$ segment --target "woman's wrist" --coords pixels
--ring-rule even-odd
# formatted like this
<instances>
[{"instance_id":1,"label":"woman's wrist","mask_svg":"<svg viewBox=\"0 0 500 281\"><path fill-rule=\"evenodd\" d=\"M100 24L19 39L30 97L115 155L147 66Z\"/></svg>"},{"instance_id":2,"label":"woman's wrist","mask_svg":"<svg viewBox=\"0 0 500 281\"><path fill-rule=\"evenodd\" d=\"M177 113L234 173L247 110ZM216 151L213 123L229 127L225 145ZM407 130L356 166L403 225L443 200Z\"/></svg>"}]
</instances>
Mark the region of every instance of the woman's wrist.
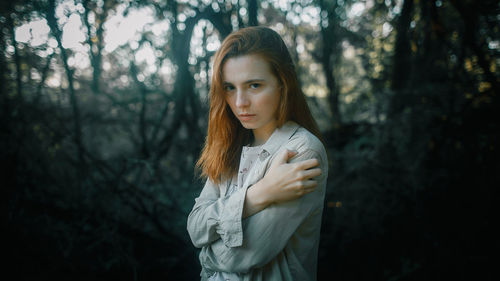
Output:
<instances>
[{"instance_id":1,"label":"woman's wrist","mask_svg":"<svg viewBox=\"0 0 500 281\"><path fill-rule=\"evenodd\" d=\"M274 202L273 201L270 195L268 186L265 180L266 179L262 179L250 187L255 196L256 203L260 205L264 206L264 208L272 204Z\"/></svg>"},{"instance_id":2,"label":"woman's wrist","mask_svg":"<svg viewBox=\"0 0 500 281\"><path fill-rule=\"evenodd\" d=\"M260 181L249 187L246 193L245 204L243 214L243 218L250 216L266 208L273 203L271 199L270 199L266 190L266 186L264 181L260 179Z\"/></svg>"}]
</instances>

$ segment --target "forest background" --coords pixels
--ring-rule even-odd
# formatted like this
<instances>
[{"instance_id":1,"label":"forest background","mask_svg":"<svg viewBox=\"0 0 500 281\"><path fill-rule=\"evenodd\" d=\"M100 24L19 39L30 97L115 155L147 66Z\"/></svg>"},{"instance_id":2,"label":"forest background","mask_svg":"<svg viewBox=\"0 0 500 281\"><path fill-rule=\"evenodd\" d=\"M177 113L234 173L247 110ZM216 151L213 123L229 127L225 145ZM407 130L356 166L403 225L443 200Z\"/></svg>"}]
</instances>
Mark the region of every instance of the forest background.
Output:
<instances>
[{"instance_id":1,"label":"forest background","mask_svg":"<svg viewBox=\"0 0 500 281\"><path fill-rule=\"evenodd\" d=\"M304 92L325 137L330 161L330 167L319 255L319 280L494 280L493 256L500 248L495 228L499 181L499 121L500 5L498 1L446 0L300 0L220 0L216 1L170 0L13 0L0 3L0 136L3 254L6 277L13 273L16 280L198 280L200 269L196 250L189 241L185 220L203 184L193 169L206 135L211 57L225 35L244 26L268 25L283 36L295 60Z\"/></svg>"}]
</instances>

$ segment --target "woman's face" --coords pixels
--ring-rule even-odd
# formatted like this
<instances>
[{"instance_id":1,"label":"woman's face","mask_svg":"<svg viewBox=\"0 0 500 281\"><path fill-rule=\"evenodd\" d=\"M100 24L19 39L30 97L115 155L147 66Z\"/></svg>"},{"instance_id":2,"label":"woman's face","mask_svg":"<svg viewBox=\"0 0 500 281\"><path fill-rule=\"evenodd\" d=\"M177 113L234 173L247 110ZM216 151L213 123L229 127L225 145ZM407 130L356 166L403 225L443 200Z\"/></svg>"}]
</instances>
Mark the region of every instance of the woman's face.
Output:
<instances>
[{"instance_id":1,"label":"woman's face","mask_svg":"<svg viewBox=\"0 0 500 281\"><path fill-rule=\"evenodd\" d=\"M253 130L255 141L254 145L264 143L277 126L277 110L280 100L280 93L281 89L278 80L272 72L269 63L260 56L255 54L251 54L230 58L224 63L222 71L223 85L226 101L234 114L245 128Z\"/></svg>"}]
</instances>

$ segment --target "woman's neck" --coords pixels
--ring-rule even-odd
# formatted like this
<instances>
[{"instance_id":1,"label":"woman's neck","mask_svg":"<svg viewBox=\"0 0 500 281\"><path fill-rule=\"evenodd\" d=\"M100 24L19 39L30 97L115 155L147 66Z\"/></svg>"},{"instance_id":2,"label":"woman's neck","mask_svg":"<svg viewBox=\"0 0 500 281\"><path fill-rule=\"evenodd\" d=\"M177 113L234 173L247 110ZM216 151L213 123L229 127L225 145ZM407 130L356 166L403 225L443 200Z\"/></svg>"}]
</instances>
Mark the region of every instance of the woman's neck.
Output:
<instances>
[{"instance_id":1,"label":"woman's neck","mask_svg":"<svg viewBox=\"0 0 500 281\"><path fill-rule=\"evenodd\" d=\"M277 122L275 121L276 122L271 122L260 128L254 129L253 130L253 140L251 146L258 146L264 144L269 138L277 127Z\"/></svg>"}]
</instances>

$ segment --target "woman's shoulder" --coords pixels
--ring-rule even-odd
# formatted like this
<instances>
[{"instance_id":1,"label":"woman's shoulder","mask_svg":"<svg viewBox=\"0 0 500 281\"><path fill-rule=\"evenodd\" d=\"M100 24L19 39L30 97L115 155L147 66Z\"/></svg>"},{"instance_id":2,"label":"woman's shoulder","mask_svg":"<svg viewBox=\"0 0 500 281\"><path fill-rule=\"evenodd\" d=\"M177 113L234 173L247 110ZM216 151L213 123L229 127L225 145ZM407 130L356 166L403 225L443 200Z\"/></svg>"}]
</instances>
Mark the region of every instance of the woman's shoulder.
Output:
<instances>
[{"instance_id":1,"label":"woman's shoulder","mask_svg":"<svg viewBox=\"0 0 500 281\"><path fill-rule=\"evenodd\" d=\"M320 139L313 134L304 127L299 126L293 135L289 139L287 144L287 148L296 150L299 152L310 150L314 151L321 155L326 155L326 151L323 144Z\"/></svg>"},{"instance_id":2,"label":"woman's shoulder","mask_svg":"<svg viewBox=\"0 0 500 281\"><path fill-rule=\"evenodd\" d=\"M297 151L297 155L293 158L302 159L315 158L319 160L321 168L328 172L328 167L329 163L328 156L325 148L321 140L316 136L305 128L300 126L299 126L293 135L289 139L285 146L287 149Z\"/></svg>"}]
</instances>

